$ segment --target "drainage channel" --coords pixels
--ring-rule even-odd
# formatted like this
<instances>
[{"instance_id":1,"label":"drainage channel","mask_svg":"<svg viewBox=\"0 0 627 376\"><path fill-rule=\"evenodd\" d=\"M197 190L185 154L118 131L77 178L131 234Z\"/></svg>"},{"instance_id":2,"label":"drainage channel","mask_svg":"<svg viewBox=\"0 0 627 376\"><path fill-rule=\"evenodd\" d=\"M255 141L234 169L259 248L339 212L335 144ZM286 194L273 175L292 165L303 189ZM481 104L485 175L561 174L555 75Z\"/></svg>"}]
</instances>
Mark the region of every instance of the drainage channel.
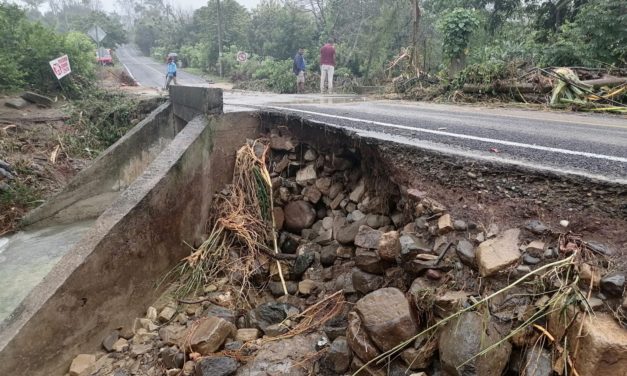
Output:
<instances>
[{"instance_id":1,"label":"drainage channel","mask_svg":"<svg viewBox=\"0 0 627 376\"><path fill-rule=\"evenodd\" d=\"M111 375L429 375L550 375L564 371L581 375L623 374L627 367L627 331L622 325L627 309L624 293L625 267L625 217L620 208L625 192L624 186L454 157L389 141L358 136L336 128L279 113L241 111L215 117L191 119L166 149L95 225L104 231L91 246L104 248L76 261L88 266L72 273L73 283L61 285L62 297L39 316L43 322L60 313L76 317L54 332L64 340L54 356L29 369L32 374ZM45 326L27 325L22 347L10 354L24 360L27 344Z\"/></svg>"}]
</instances>

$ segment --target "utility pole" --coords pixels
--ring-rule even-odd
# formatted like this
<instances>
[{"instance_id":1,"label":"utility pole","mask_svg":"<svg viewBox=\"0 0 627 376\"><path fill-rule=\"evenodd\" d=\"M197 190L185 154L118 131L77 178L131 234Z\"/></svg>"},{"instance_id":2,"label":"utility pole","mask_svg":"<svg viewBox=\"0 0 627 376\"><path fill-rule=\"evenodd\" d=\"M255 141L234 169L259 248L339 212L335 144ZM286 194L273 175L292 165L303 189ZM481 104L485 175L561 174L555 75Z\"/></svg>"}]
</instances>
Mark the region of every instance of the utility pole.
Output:
<instances>
[{"instance_id":1,"label":"utility pole","mask_svg":"<svg viewBox=\"0 0 627 376\"><path fill-rule=\"evenodd\" d=\"M218 20L218 47L219 57L218 61L219 65L219 73L220 77L223 77L222 56L222 16L221 5L220 0L217 0Z\"/></svg>"}]
</instances>

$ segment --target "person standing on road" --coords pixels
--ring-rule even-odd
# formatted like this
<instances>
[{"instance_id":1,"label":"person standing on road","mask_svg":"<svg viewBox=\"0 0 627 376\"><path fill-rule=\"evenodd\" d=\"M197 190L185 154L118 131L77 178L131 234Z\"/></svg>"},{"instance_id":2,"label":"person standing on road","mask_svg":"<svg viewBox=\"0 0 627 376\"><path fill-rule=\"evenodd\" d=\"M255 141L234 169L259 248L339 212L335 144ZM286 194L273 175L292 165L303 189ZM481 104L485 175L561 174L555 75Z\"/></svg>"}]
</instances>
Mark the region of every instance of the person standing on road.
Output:
<instances>
[{"instance_id":1,"label":"person standing on road","mask_svg":"<svg viewBox=\"0 0 627 376\"><path fill-rule=\"evenodd\" d=\"M293 65L293 71L296 76L297 88L297 93L304 93L305 89L305 77L306 63L304 57L304 49L300 47L297 53L294 58Z\"/></svg>"},{"instance_id":2,"label":"person standing on road","mask_svg":"<svg viewBox=\"0 0 627 376\"><path fill-rule=\"evenodd\" d=\"M333 39L330 38L324 46L320 50L320 61L321 69L320 88L321 94L324 94L325 85L324 87L325 80L328 81L328 93L331 94L333 93L333 80L335 64L335 48L333 45Z\"/></svg>"},{"instance_id":3,"label":"person standing on road","mask_svg":"<svg viewBox=\"0 0 627 376\"><path fill-rule=\"evenodd\" d=\"M177 85L177 66L174 58L170 57L169 56L168 61L166 79L166 86L165 84L166 89L169 87L170 83L173 79L175 85Z\"/></svg>"}]
</instances>

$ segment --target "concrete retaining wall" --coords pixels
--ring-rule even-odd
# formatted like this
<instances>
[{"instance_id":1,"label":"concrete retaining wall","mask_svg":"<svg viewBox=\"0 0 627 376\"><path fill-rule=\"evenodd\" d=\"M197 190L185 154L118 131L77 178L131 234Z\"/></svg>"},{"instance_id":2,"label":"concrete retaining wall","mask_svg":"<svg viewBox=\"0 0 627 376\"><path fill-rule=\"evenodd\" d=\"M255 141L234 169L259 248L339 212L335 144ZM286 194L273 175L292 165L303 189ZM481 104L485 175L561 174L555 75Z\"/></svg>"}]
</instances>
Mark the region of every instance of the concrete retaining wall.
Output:
<instances>
[{"instance_id":1,"label":"concrete retaining wall","mask_svg":"<svg viewBox=\"0 0 627 376\"><path fill-rule=\"evenodd\" d=\"M0 375L52 376L65 374L72 358L80 352L91 352L98 347L104 336L113 329L130 325L133 318L144 316L146 307L161 293L155 287L155 283L184 256L189 253L189 247L183 243L197 244L203 235L213 193L231 180L236 150L248 139L257 135L258 120L249 113L231 113L218 118L197 117L189 123L146 169L98 219L86 236L56 265L52 271L28 296L18 308L19 314L0 327Z\"/></svg>"},{"instance_id":2,"label":"concrete retaining wall","mask_svg":"<svg viewBox=\"0 0 627 376\"><path fill-rule=\"evenodd\" d=\"M119 140L111 146L88 167L79 173L61 192L47 200L44 204L32 211L25 218L22 224L26 226L34 224L44 226L52 224L68 223L97 217L135 180L163 149L167 146L183 126L172 121L172 106L168 101L160 106Z\"/></svg>"}]
</instances>

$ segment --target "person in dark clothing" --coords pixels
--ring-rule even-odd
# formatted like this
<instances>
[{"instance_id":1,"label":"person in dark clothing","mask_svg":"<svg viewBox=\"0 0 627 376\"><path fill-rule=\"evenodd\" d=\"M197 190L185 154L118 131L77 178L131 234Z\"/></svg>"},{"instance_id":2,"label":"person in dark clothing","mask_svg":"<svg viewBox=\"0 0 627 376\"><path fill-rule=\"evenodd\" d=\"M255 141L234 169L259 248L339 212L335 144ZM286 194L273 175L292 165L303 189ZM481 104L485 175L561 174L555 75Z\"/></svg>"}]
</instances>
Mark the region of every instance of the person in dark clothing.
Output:
<instances>
[{"instance_id":1,"label":"person in dark clothing","mask_svg":"<svg viewBox=\"0 0 627 376\"><path fill-rule=\"evenodd\" d=\"M304 49L300 48L294 58L293 67L293 71L296 76L297 88L297 93L304 93L305 89L305 78L306 62L304 58Z\"/></svg>"},{"instance_id":2,"label":"person in dark clothing","mask_svg":"<svg viewBox=\"0 0 627 376\"><path fill-rule=\"evenodd\" d=\"M321 48L320 53L320 61L321 71L320 88L321 94L325 94L324 93L325 86L324 85L325 81L328 81L328 93L331 94L333 93L333 80L335 65L335 48L333 45L333 40L329 39L327 43Z\"/></svg>"}]
</instances>

